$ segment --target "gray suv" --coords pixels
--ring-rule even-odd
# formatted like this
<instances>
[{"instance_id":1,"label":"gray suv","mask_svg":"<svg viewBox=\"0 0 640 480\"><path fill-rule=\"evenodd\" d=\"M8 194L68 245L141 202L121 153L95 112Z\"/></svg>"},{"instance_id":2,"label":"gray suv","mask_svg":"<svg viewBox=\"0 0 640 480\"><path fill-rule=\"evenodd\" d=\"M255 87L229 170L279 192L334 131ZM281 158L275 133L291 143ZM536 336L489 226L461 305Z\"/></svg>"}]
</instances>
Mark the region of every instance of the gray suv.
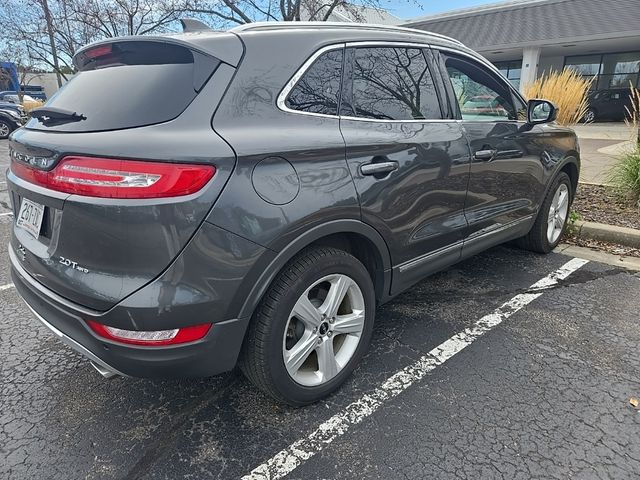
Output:
<instances>
[{"instance_id":1,"label":"gray suv","mask_svg":"<svg viewBox=\"0 0 640 480\"><path fill-rule=\"evenodd\" d=\"M547 253L560 241L578 180L579 156L575 133L554 124L555 106L543 100L525 101L488 61L453 39L416 30L355 24L271 23L242 26L226 32L214 32L190 23L192 31L177 35L117 38L89 45L74 56L78 74L9 139L11 162L7 177L15 219L9 251L14 285L36 316L64 342L87 357L103 376L167 377L208 376L231 370L237 364L254 384L277 399L295 405L308 404L334 391L356 367L370 342L376 308L431 273L510 239L533 251Z\"/></svg>"}]
</instances>

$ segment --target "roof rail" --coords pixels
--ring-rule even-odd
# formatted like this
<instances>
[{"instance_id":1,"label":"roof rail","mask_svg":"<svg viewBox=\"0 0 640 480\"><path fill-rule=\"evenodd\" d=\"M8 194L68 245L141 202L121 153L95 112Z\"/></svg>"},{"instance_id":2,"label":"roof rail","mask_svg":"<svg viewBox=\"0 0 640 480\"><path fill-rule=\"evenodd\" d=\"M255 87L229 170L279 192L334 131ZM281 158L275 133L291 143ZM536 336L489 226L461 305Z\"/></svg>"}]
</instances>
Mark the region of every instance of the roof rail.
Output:
<instances>
[{"instance_id":1,"label":"roof rail","mask_svg":"<svg viewBox=\"0 0 640 480\"><path fill-rule=\"evenodd\" d=\"M462 46L465 45L458 40L448 36L437 33L412 28L389 25L384 25L364 23L336 22L300 21L283 21L281 22L255 22L240 25L231 29L232 32L245 32L253 30L283 29L308 28L337 28L370 29L395 32L402 32L428 36L440 38Z\"/></svg>"},{"instance_id":2,"label":"roof rail","mask_svg":"<svg viewBox=\"0 0 640 480\"><path fill-rule=\"evenodd\" d=\"M181 18L179 20L181 24L184 33L188 33L208 31L213 31L213 29L201 21L199 20L187 18Z\"/></svg>"}]
</instances>

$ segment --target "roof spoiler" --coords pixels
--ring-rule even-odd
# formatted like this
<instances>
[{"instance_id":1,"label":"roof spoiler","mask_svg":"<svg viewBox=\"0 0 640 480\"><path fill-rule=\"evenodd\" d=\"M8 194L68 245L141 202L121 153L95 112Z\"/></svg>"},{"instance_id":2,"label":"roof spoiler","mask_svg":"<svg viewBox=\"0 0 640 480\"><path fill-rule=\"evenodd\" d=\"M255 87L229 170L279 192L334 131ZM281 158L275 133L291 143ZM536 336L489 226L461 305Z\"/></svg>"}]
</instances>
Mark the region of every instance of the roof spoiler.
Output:
<instances>
[{"instance_id":1,"label":"roof spoiler","mask_svg":"<svg viewBox=\"0 0 640 480\"><path fill-rule=\"evenodd\" d=\"M202 22L198 20L194 19L185 18L183 19L179 19L184 33L188 33L208 31L213 31L209 26Z\"/></svg>"}]
</instances>

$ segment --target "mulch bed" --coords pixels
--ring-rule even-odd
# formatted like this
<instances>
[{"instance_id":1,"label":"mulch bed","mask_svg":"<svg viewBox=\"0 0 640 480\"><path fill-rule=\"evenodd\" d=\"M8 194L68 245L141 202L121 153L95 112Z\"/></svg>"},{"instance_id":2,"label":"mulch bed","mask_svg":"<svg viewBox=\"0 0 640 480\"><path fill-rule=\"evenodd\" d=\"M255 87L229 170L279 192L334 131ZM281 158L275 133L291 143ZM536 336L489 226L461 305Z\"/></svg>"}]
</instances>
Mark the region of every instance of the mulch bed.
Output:
<instances>
[{"instance_id":1,"label":"mulch bed","mask_svg":"<svg viewBox=\"0 0 640 480\"><path fill-rule=\"evenodd\" d=\"M640 229L640 208L634 205L632 200L622 197L614 192L610 187L599 185L580 184L572 208L572 210L580 214L582 220L638 229Z\"/></svg>"},{"instance_id":2,"label":"mulch bed","mask_svg":"<svg viewBox=\"0 0 640 480\"><path fill-rule=\"evenodd\" d=\"M625 227L640 229L640 208L634 206L634 202L615 193L612 188L600 185L579 184L576 197L571 209L579 214L581 220ZM594 240L576 238L568 229L563 242L575 245L595 249L622 256L640 257L640 249Z\"/></svg>"}]
</instances>

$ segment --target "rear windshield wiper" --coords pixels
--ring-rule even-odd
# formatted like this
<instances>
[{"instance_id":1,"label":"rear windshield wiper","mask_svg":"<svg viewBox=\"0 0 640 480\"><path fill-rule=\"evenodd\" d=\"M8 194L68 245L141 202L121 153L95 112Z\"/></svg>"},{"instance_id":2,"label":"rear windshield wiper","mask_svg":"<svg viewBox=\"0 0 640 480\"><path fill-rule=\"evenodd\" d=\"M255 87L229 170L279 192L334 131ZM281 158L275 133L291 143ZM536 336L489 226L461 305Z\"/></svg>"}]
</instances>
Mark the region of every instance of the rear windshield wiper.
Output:
<instances>
[{"instance_id":1,"label":"rear windshield wiper","mask_svg":"<svg viewBox=\"0 0 640 480\"><path fill-rule=\"evenodd\" d=\"M86 117L82 114L59 108L53 107L42 107L31 110L30 116L39 120L46 126L52 126L72 122L76 122L86 120Z\"/></svg>"}]
</instances>

